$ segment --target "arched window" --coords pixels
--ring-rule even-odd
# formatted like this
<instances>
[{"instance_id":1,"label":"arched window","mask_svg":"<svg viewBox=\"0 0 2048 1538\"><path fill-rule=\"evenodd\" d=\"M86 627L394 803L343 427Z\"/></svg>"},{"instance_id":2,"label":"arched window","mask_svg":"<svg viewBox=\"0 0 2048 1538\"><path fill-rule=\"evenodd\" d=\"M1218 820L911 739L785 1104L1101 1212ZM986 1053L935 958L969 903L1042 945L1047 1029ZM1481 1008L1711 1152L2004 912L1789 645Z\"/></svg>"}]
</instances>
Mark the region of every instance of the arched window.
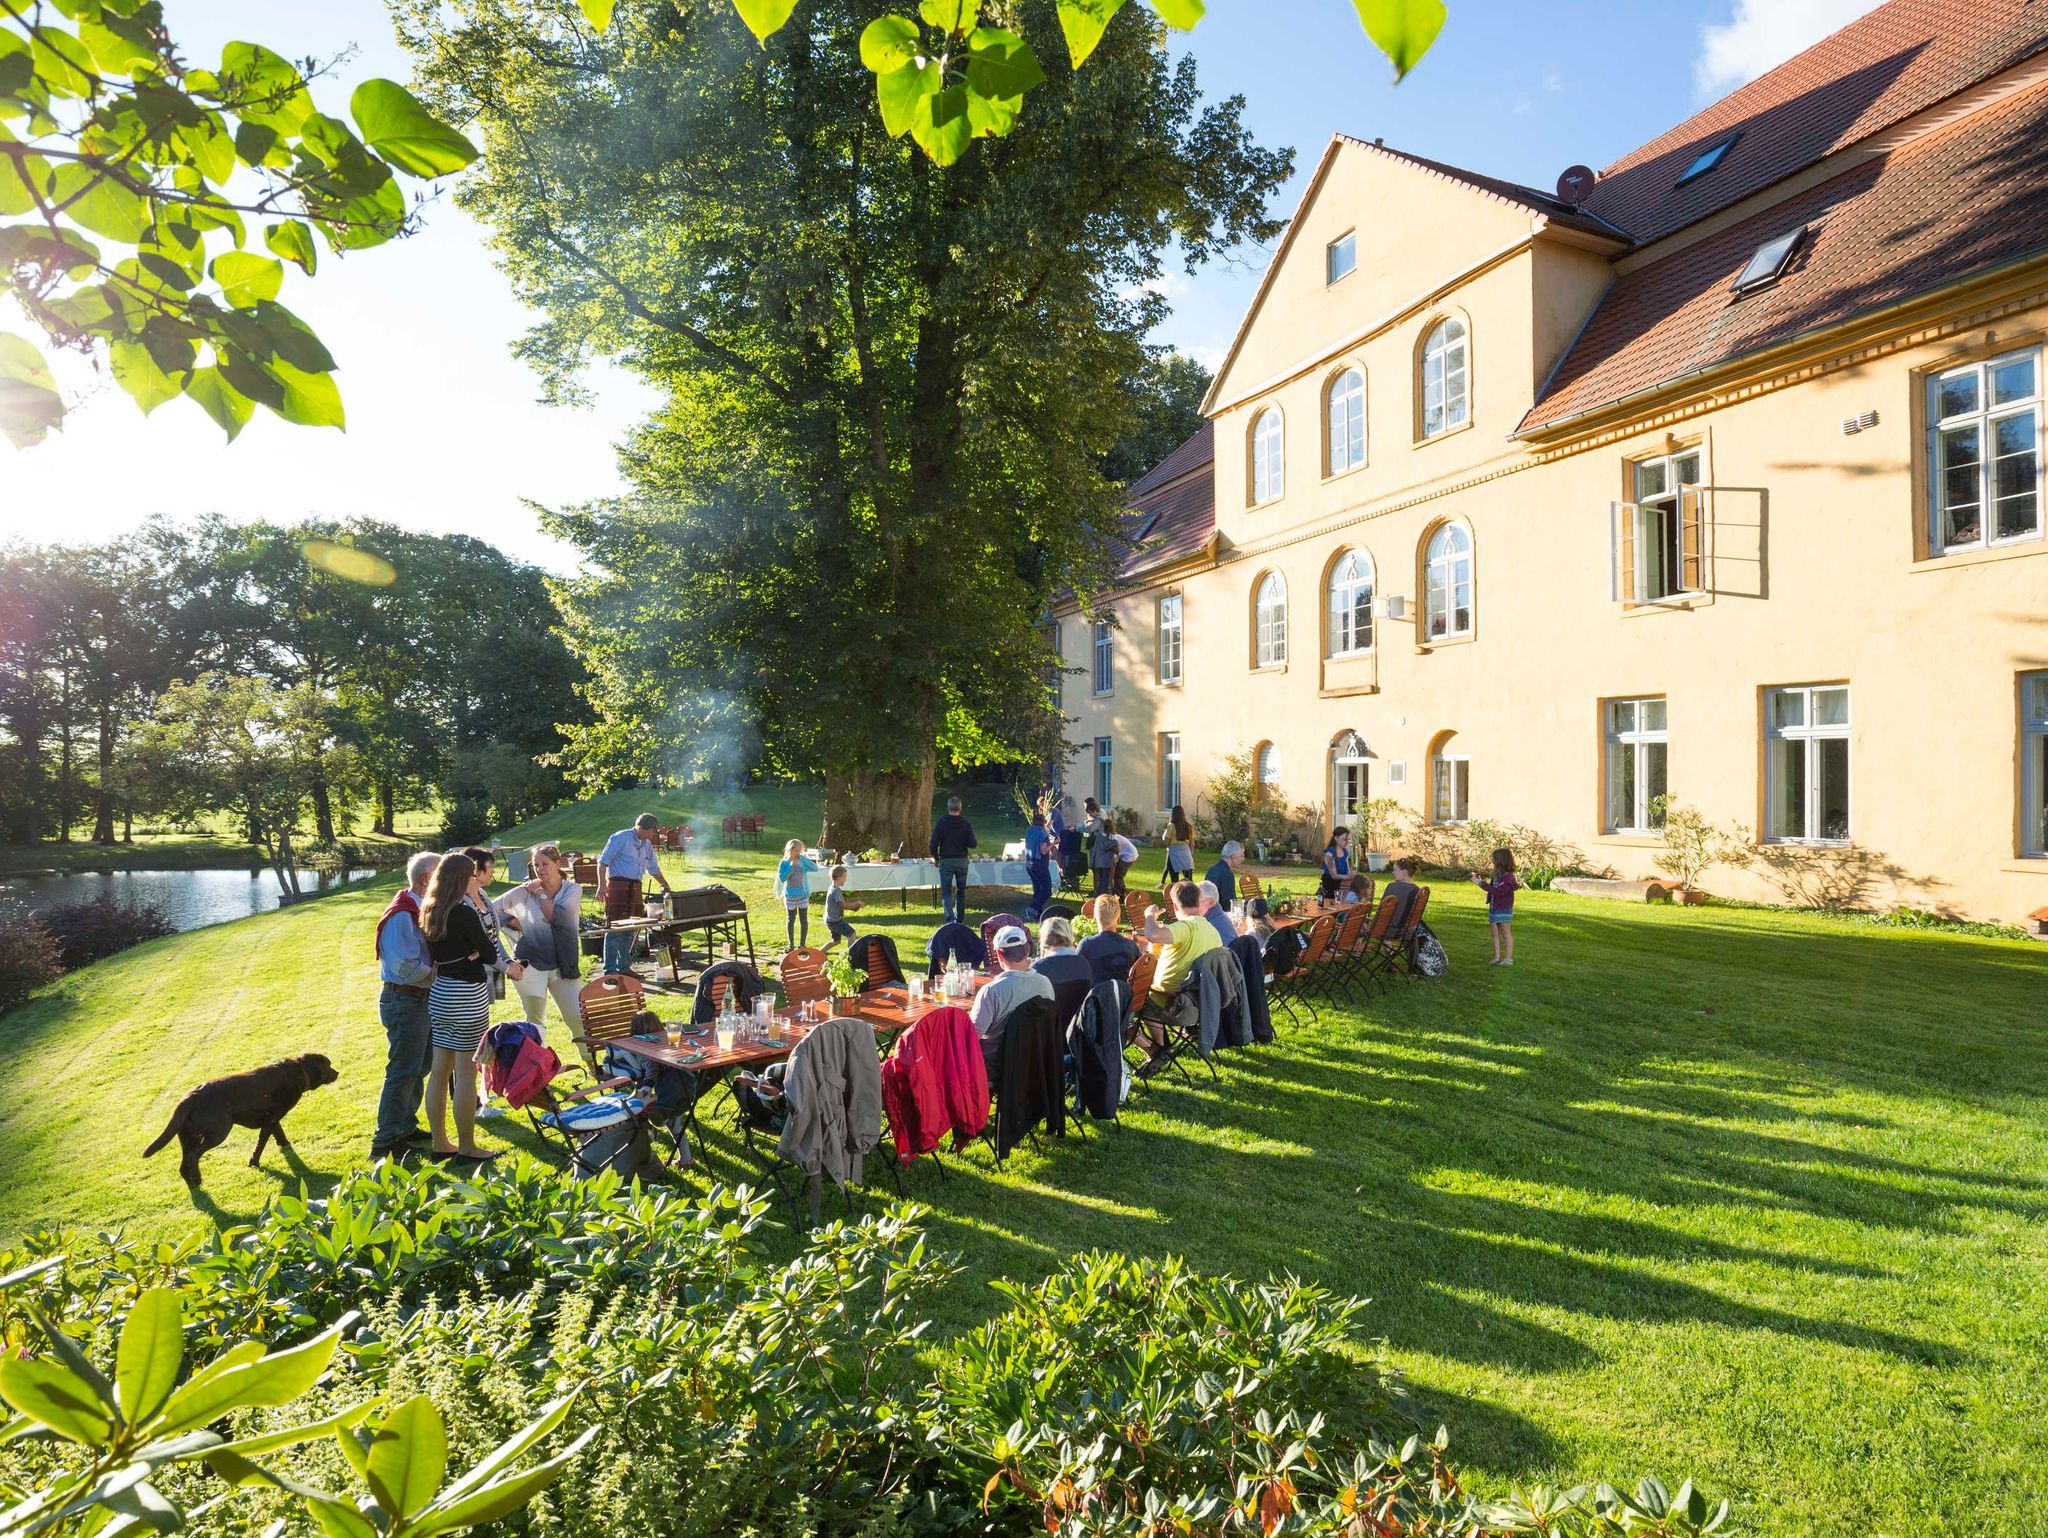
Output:
<instances>
[{"instance_id":1,"label":"arched window","mask_svg":"<svg viewBox=\"0 0 2048 1538\"><path fill-rule=\"evenodd\" d=\"M1426 439L1464 424L1468 417L1468 350L1466 325L1460 318L1448 317L1438 322L1427 335L1422 356L1421 381L1421 434Z\"/></svg>"},{"instance_id":2,"label":"arched window","mask_svg":"<svg viewBox=\"0 0 2048 1538\"><path fill-rule=\"evenodd\" d=\"M1261 668L1282 666L1287 662L1287 609L1285 584L1278 572L1270 572L1262 578L1256 591L1255 606L1255 665Z\"/></svg>"},{"instance_id":3,"label":"arched window","mask_svg":"<svg viewBox=\"0 0 2048 1538\"><path fill-rule=\"evenodd\" d=\"M1328 591L1328 655L1335 658L1369 650L1373 643L1372 609L1374 585L1374 570L1370 557L1360 549L1345 551L1332 568Z\"/></svg>"},{"instance_id":4,"label":"arched window","mask_svg":"<svg viewBox=\"0 0 2048 1538\"><path fill-rule=\"evenodd\" d=\"M1256 779L1255 794L1260 805L1280 805L1278 785L1280 774L1280 762L1277 746L1269 741L1259 745L1255 765Z\"/></svg>"},{"instance_id":5,"label":"arched window","mask_svg":"<svg viewBox=\"0 0 2048 1538\"><path fill-rule=\"evenodd\" d=\"M1424 577L1425 639L1434 640L1469 635L1473 627L1473 560L1471 536L1462 523L1452 522L1441 525L1430 538L1426 551Z\"/></svg>"},{"instance_id":6,"label":"arched window","mask_svg":"<svg viewBox=\"0 0 2048 1538\"><path fill-rule=\"evenodd\" d=\"M1452 732L1446 731L1438 734L1432 744L1430 765L1431 783L1430 820L1439 824L1462 824L1470 819L1470 761Z\"/></svg>"},{"instance_id":7,"label":"arched window","mask_svg":"<svg viewBox=\"0 0 2048 1538\"><path fill-rule=\"evenodd\" d=\"M1355 367L1343 370L1330 383L1327 396L1328 442L1328 473L1334 475L1362 465L1365 461L1365 384L1363 372Z\"/></svg>"},{"instance_id":8,"label":"arched window","mask_svg":"<svg viewBox=\"0 0 2048 1538\"><path fill-rule=\"evenodd\" d=\"M1280 412L1275 408L1269 407L1258 414L1252 433L1252 504L1261 505L1279 497L1284 493L1283 426Z\"/></svg>"}]
</instances>

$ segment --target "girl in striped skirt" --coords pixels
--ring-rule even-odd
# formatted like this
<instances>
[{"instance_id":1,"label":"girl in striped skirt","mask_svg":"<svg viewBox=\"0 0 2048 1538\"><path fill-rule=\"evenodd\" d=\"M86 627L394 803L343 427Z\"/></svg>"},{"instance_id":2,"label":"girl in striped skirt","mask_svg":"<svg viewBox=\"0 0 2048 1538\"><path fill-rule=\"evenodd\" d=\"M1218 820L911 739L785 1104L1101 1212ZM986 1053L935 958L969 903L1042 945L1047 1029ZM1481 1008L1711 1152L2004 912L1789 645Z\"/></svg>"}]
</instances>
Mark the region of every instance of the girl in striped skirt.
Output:
<instances>
[{"instance_id":1,"label":"girl in striped skirt","mask_svg":"<svg viewBox=\"0 0 2048 1538\"><path fill-rule=\"evenodd\" d=\"M502 951L467 898L476 865L464 855L448 855L437 866L421 911L421 927L437 971L428 998L433 1053L426 1098L435 1155L458 1162L478 1164L496 1156L476 1147L476 1050L488 1025L492 998L490 972L502 959ZM452 1082L456 1138L451 1142L446 1128Z\"/></svg>"}]
</instances>

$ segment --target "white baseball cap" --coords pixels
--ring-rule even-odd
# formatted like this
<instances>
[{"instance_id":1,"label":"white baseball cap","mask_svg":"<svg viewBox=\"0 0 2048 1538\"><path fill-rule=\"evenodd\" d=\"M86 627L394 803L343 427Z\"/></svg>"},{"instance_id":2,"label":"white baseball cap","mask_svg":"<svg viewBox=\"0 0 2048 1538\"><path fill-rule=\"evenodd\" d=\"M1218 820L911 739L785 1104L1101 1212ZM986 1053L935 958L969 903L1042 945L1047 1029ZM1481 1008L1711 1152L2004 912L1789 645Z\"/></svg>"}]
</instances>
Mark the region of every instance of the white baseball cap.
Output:
<instances>
[{"instance_id":1,"label":"white baseball cap","mask_svg":"<svg viewBox=\"0 0 2048 1538\"><path fill-rule=\"evenodd\" d=\"M1008 925L999 930L994 937L994 946L998 951L1029 950L1029 938L1023 929L1014 925Z\"/></svg>"}]
</instances>

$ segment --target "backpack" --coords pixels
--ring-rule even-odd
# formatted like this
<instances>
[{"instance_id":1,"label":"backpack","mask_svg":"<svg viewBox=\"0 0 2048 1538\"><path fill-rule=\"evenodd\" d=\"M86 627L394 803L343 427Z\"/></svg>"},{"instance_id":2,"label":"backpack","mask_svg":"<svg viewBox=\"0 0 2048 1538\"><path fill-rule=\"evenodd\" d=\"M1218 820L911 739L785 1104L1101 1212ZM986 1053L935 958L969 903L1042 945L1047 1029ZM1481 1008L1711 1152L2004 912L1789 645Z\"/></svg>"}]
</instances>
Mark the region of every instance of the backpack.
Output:
<instances>
[{"instance_id":1,"label":"backpack","mask_svg":"<svg viewBox=\"0 0 2048 1538\"><path fill-rule=\"evenodd\" d=\"M760 1076L744 1073L733 1076L731 1090L743 1127L779 1136L788 1118L788 1102L782 1086L787 1070L787 1063L774 1063Z\"/></svg>"},{"instance_id":2,"label":"backpack","mask_svg":"<svg viewBox=\"0 0 2048 1538\"><path fill-rule=\"evenodd\" d=\"M1448 969L1448 957L1438 938L1425 922L1417 925L1416 933L1409 940L1409 957L1411 966L1417 975L1433 978L1446 976Z\"/></svg>"},{"instance_id":3,"label":"backpack","mask_svg":"<svg viewBox=\"0 0 2048 1538\"><path fill-rule=\"evenodd\" d=\"M542 1098L562 1067L558 1055L544 1044L539 1029L529 1022L504 1022L487 1033L483 1076L486 1089L514 1108L523 1108Z\"/></svg>"}]
</instances>

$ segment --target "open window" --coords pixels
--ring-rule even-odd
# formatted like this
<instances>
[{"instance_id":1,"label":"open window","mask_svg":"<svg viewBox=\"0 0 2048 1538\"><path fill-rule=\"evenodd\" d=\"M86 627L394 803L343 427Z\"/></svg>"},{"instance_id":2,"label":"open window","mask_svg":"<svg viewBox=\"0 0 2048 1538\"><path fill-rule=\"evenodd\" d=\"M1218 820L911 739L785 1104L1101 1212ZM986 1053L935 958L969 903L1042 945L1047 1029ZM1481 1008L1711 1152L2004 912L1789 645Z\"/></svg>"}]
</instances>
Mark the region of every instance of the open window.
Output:
<instances>
[{"instance_id":1,"label":"open window","mask_svg":"<svg viewBox=\"0 0 2048 1538\"><path fill-rule=\"evenodd\" d=\"M1701 452L1697 447L1635 463L1629 468L1635 499L1610 505L1612 598L1626 606L1652 604L1706 592L1709 587L1709 555L1708 504L1702 479Z\"/></svg>"}]
</instances>

